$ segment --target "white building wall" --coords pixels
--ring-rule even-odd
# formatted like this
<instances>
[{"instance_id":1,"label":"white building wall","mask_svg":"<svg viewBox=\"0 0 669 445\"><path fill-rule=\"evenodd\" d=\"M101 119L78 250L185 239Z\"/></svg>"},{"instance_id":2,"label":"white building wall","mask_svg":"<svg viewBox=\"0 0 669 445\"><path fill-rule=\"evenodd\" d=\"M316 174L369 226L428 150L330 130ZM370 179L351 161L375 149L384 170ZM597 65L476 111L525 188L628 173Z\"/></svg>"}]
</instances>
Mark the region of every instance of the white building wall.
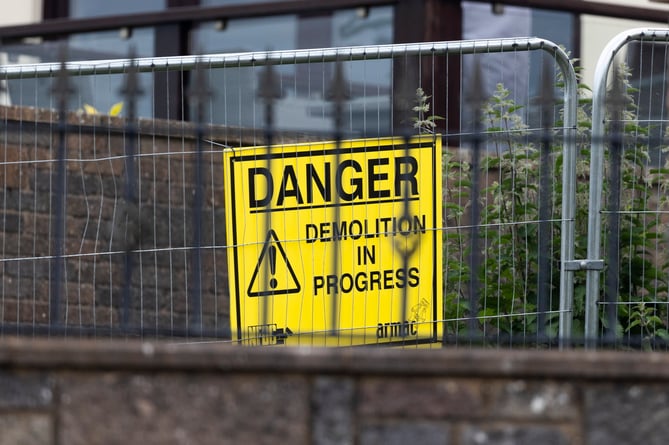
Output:
<instances>
[{"instance_id":1,"label":"white building wall","mask_svg":"<svg viewBox=\"0 0 669 445\"><path fill-rule=\"evenodd\" d=\"M588 85L593 86L594 70L600 55L606 45L613 37L622 32L634 28L668 28L666 20L667 14L661 13L658 17L658 22L646 22L630 20L609 18L601 16L581 15L581 65L583 69L584 82ZM669 0L658 1L642 0L608 0L596 2L600 3L615 4L623 6L651 8L669 12Z\"/></svg>"},{"instance_id":2,"label":"white building wall","mask_svg":"<svg viewBox=\"0 0 669 445\"><path fill-rule=\"evenodd\" d=\"M33 23L41 21L42 17L42 0L0 0L0 10L2 10L2 14L0 14L0 26L7 26Z\"/></svg>"}]
</instances>

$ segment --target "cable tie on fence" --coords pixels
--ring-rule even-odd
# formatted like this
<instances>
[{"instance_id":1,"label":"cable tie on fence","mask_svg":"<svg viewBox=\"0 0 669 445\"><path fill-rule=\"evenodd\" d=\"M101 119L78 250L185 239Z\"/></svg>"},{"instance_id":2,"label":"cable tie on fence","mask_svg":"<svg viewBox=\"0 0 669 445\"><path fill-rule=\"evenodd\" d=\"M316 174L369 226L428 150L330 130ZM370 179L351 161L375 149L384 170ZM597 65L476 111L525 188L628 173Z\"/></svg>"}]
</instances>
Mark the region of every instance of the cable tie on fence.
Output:
<instances>
[{"instance_id":1,"label":"cable tie on fence","mask_svg":"<svg viewBox=\"0 0 669 445\"><path fill-rule=\"evenodd\" d=\"M203 139L203 143L204 142L218 146L225 148L234 148L233 146L224 144L222 143L207 139Z\"/></svg>"}]
</instances>

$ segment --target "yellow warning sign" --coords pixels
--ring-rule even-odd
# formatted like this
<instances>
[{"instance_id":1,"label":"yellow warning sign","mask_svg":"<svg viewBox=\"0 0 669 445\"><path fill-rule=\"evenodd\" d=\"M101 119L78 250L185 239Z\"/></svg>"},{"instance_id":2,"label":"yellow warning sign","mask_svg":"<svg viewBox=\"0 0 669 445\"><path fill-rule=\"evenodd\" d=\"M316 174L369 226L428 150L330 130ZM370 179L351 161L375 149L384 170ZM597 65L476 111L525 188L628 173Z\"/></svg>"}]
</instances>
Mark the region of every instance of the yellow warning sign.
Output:
<instances>
[{"instance_id":1,"label":"yellow warning sign","mask_svg":"<svg viewBox=\"0 0 669 445\"><path fill-rule=\"evenodd\" d=\"M276 146L231 149L224 152L227 234L232 338L244 344L261 345L278 344L301 345L421 344L438 341L441 334L442 302L441 139L437 134L411 138L407 144L403 138L384 138Z\"/></svg>"}]
</instances>

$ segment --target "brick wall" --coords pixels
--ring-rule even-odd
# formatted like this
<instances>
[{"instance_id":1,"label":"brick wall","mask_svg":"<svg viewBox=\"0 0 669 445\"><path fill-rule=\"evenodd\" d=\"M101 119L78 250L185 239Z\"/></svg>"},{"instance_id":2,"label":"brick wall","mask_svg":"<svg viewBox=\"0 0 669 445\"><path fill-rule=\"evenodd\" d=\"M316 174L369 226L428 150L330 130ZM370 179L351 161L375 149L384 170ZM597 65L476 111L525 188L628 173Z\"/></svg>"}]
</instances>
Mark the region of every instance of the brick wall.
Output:
<instances>
[{"instance_id":1,"label":"brick wall","mask_svg":"<svg viewBox=\"0 0 669 445\"><path fill-rule=\"evenodd\" d=\"M133 266L129 326L144 336L187 335L196 314L191 290L195 275L192 267L193 227L193 198L195 190L195 157L197 129L192 123L158 120L139 120L134 141L137 204L128 204L125 199L126 174L124 157L130 140L126 135L127 122L121 118L69 113L65 141L66 173L64 263L59 325L68 327L73 335L110 336L110 328L119 328L125 280L124 273L125 249L131 249ZM10 333L34 334L55 323L50 319L50 297L52 293L54 242L53 216L56 208L57 164L59 146L58 115L52 110L0 105L0 298L0 330ZM263 145L262 132L252 129L216 126L206 126L202 140L214 140L220 145L203 142L202 283L202 320L204 329L216 335L225 335L229 330L229 305L225 235L222 146ZM276 134L276 143L309 140L310 135L293 133Z\"/></svg>"},{"instance_id":2,"label":"brick wall","mask_svg":"<svg viewBox=\"0 0 669 445\"><path fill-rule=\"evenodd\" d=\"M610 445L635 443L662 444L669 433L669 356L651 353L554 351L338 349L247 348L230 345L177 345L102 342L22 341L0 341L0 445L9 444L207 444L212 443L295 444L452 444L459 445L496 444L532 445L541 444Z\"/></svg>"},{"instance_id":3,"label":"brick wall","mask_svg":"<svg viewBox=\"0 0 669 445\"><path fill-rule=\"evenodd\" d=\"M133 264L130 325L146 332L184 330L193 318L193 301L189 300L189 290L194 278L192 267L194 170L195 131L192 125L179 122L142 121L135 142L138 205L128 204L124 198L126 179L124 154L128 143L122 118L68 114L69 129L66 137L65 258L59 323L74 328L92 328L96 335L108 335L109 327L118 327L124 282L124 253L127 248L144 251L132 253ZM53 216L56 203L58 136L56 115L53 111L18 107L0 107L0 123L3 127L0 149L0 254L0 317L7 332L22 324L24 333L55 322L49 318L51 287L54 269L50 257L55 253ZM204 198L202 242L203 322L208 330L225 330L228 325L228 299L223 204L221 147L204 143L203 175ZM235 144L253 144L253 138L242 131L235 130ZM232 136L219 129L218 135L223 142Z\"/></svg>"}]
</instances>

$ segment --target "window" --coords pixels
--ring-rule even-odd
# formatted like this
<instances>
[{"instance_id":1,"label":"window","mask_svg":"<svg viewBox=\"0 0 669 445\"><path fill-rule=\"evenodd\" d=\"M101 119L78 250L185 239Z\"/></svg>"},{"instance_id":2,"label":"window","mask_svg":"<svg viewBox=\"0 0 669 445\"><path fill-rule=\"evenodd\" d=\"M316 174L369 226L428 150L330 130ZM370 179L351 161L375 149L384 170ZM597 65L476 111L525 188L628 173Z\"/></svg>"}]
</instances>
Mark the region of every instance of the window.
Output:
<instances>
[{"instance_id":1,"label":"window","mask_svg":"<svg viewBox=\"0 0 669 445\"><path fill-rule=\"evenodd\" d=\"M463 39L477 39L515 37L530 37L534 36L547 39L561 45L568 51L573 51L576 47L575 35L576 19L572 13L550 11L521 7L499 6L495 9L488 4L473 2L463 2ZM541 61L533 58L545 56L540 52L519 52L515 54L492 54L479 57L485 90L484 97L490 97L495 90L497 84L503 84L510 92L510 98L518 104L523 104L526 122L531 123L532 118L539 115L530 109L531 99L541 94ZM471 76L463 76L463 98L472 96ZM471 73L474 68L475 55L463 58L463 72ZM472 124L472 111L465 105L462 124L465 129L470 128ZM519 67L532 67L527 70Z\"/></svg>"},{"instance_id":2,"label":"window","mask_svg":"<svg viewBox=\"0 0 669 445\"><path fill-rule=\"evenodd\" d=\"M392 43L393 9L389 7L371 8L364 16L355 10L343 10L328 14L313 16L284 16L230 21L223 30L216 30L213 23L203 23L194 30L192 39L195 50L203 54L248 51L259 51ZM306 65L287 65L276 68L281 79L283 95L277 104L277 126L283 130L308 128L315 131L328 131L331 121L322 117L331 110L325 96L333 74L333 64L310 64ZM364 69L361 63L347 63L346 74L352 89L357 91L356 98L349 103L349 131L359 135L375 135L388 129L390 114L391 61L366 61ZM241 68L212 71L210 81L215 91L215 100L211 112L213 122L236 126L257 127L263 125L262 105L257 102L257 69Z\"/></svg>"},{"instance_id":3,"label":"window","mask_svg":"<svg viewBox=\"0 0 669 445\"><path fill-rule=\"evenodd\" d=\"M107 15L122 15L136 13L157 11L166 9L166 0L144 0L140 1L134 0L69 0L69 17L74 18L78 18L97 17Z\"/></svg>"}]
</instances>

